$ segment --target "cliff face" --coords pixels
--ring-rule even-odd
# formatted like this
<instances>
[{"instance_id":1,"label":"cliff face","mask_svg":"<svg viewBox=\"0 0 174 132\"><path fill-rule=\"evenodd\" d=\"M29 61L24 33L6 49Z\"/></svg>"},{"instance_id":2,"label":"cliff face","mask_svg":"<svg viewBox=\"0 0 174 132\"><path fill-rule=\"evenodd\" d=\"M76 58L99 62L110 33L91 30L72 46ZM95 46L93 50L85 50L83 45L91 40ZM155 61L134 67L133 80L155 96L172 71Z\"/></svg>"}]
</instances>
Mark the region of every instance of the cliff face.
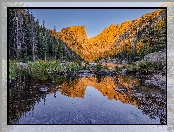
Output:
<instances>
[{"instance_id":1,"label":"cliff face","mask_svg":"<svg viewBox=\"0 0 174 132\"><path fill-rule=\"evenodd\" d=\"M70 26L72 27L64 28L60 31L62 32L57 33L58 37L59 38L69 46L69 47L83 58L85 59L86 50L83 45L86 43L87 39L86 31L85 30L85 26Z\"/></svg>"},{"instance_id":2,"label":"cliff face","mask_svg":"<svg viewBox=\"0 0 174 132\"><path fill-rule=\"evenodd\" d=\"M59 38L64 42L74 51L78 54L85 60L89 62L97 59L100 58L108 57L119 53L123 51L128 51L132 52L135 48L139 53L140 48L144 47L147 42L142 42L142 41L150 36L151 35L152 36L155 34L150 34L149 30L154 26L158 26L165 27L165 23L164 19L166 14L165 10L159 10L146 14L139 18L135 20L130 21L125 21L124 23L115 25L111 24L110 27L104 29L101 33L96 36L91 38L87 38L86 32L85 30L85 26L73 26L66 28L62 29L59 33L54 32L55 36ZM148 40L148 46L152 48L150 44L152 40L151 38L150 43ZM160 33L155 36L157 40L159 37Z\"/></svg>"}]
</instances>

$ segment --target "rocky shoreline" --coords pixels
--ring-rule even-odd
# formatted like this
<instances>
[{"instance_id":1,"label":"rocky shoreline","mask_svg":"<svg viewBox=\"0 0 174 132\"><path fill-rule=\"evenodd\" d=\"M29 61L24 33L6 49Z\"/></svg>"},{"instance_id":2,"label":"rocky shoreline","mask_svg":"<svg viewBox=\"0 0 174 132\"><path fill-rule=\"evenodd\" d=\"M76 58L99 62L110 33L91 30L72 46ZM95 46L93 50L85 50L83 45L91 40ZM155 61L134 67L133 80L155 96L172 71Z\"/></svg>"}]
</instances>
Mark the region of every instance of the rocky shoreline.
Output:
<instances>
[{"instance_id":1,"label":"rocky shoreline","mask_svg":"<svg viewBox=\"0 0 174 132\"><path fill-rule=\"evenodd\" d=\"M97 67L98 63L88 63L88 68L86 69L86 63L83 62L82 65L83 68L81 70L73 71L73 75L81 77L87 77L95 75L108 76L117 76L118 74L125 75L131 75L137 77L141 77L145 78L145 79L144 83L147 85L152 85L157 86L163 89L166 89L166 50L161 51L148 54L140 61L135 62L136 67L137 66L141 63L151 62L154 63L162 63L163 67L161 70L156 70L156 72L153 71L149 69L148 70L149 73L141 73L140 71L136 71L133 67L125 68L122 67L127 65L129 64L124 64L108 63L103 60L100 63L100 67L98 70ZM25 70L26 69L29 67L27 63L18 62L20 63L16 63L18 67L22 66ZM64 74L62 75L66 75L66 65L65 63L61 63L61 65L65 71L62 71L60 72ZM49 73L57 73L54 71L49 71ZM115 69L116 65L119 69L117 70Z\"/></svg>"},{"instance_id":2,"label":"rocky shoreline","mask_svg":"<svg viewBox=\"0 0 174 132\"><path fill-rule=\"evenodd\" d=\"M152 84L161 88L162 89L166 89L166 76L165 75L163 76L160 74L153 74L155 75L151 75L153 76L148 79L150 80L145 80L145 84L148 85Z\"/></svg>"},{"instance_id":3,"label":"rocky shoreline","mask_svg":"<svg viewBox=\"0 0 174 132\"><path fill-rule=\"evenodd\" d=\"M146 78L144 82L147 85L153 85L158 87L162 89L166 89L166 75L162 75L162 72L159 72L159 74L155 74L155 73L148 75L141 75L141 74L137 72L138 73L130 74L131 73L127 71L130 71L130 69L122 69L121 71L117 72L114 70L101 69L100 71L88 70L80 70L75 73L76 76L83 77L88 77L96 75L103 76L117 76L118 74L125 75L131 75L137 77L141 77ZM21 65L25 68L29 67L27 63L18 63L18 66Z\"/></svg>"}]
</instances>

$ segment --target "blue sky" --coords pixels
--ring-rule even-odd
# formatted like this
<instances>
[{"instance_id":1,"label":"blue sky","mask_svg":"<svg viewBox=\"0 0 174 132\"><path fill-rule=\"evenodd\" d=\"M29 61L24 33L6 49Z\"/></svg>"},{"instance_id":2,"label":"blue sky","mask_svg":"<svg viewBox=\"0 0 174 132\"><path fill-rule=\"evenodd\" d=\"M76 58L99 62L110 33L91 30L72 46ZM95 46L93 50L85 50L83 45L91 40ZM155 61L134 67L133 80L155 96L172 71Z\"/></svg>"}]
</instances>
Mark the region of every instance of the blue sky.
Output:
<instances>
[{"instance_id":1,"label":"blue sky","mask_svg":"<svg viewBox=\"0 0 174 132\"><path fill-rule=\"evenodd\" d=\"M63 28L65 28L71 26L80 26L84 25L86 27L86 31L88 38L93 37L100 33L103 29L110 26L110 24L120 24L127 20L133 20L143 15L155 10L151 9L142 9L136 10L138 9L132 10L117 10L110 9L110 10L105 9L101 10L93 10L85 9L87 10L73 9L67 9L63 10L59 9L60 10L42 9L35 10L37 9L33 10L32 11L36 19L39 19L41 25L44 19L45 23L45 26L50 29L54 29L53 28L55 25L58 32ZM157 7L167 2L24 2L24 6L28 5L28 7Z\"/></svg>"},{"instance_id":2,"label":"blue sky","mask_svg":"<svg viewBox=\"0 0 174 132\"><path fill-rule=\"evenodd\" d=\"M133 20L145 14L153 11L157 9L33 9L32 11L35 17L35 19L39 19L41 25L44 19L45 23L45 27L51 29L53 29L54 26L56 26L56 31L60 32L62 28L65 28L71 26L83 26L83 24L86 28L86 31L88 38L95 36L100 33L103 29L110 26L110 24L114 24L114 25L118 24L122 24L124 21L129 20Z\"/></svg>"}]
</instances>

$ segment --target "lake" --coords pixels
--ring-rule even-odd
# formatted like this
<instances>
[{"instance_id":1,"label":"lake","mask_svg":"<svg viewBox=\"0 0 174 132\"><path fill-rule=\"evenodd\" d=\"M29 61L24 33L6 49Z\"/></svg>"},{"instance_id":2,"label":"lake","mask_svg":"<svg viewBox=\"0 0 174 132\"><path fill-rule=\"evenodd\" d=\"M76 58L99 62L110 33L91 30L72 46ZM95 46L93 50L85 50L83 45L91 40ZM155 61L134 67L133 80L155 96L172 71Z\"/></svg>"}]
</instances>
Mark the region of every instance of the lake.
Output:
<instances>
[{"instance_id":1,"label":"lake","mask_svg":"<svg viewBox=\"0 0 174 132\"><path fill-rule=\"evenodd\" d=\"M101 76L93 75L77 77L65 76L61 76L54 74L41 74L36 76L32 76L28 74L20 75L15 79L9 81L9 95L8 93L9 101L9 109L8 118L9 124L166 124L166 90L160 88L155 86L149 85L148 86L144 84L144 79L131 76L116 75L114 76Z\"/></svg>"}]
</instances>

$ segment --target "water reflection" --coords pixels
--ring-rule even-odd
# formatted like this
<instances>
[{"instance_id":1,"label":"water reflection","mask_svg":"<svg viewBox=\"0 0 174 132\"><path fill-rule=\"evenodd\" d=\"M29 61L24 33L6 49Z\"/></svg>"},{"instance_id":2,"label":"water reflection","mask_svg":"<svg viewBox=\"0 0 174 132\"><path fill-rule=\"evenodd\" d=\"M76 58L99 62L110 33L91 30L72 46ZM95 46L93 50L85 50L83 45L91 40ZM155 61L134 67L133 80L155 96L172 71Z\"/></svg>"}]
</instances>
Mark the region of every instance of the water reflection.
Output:
<instances>
[{"instance_id":1,"label":"water reflection","mask_svg":"<svg viewBox=\"0 0 174 132\"><path fill-rule=\"evenodd\" d=\"M42 74L48 77L46 78L40 76L38 79L36 75L34 78L27 74L18 77L14 80L11 80L9 84L9 124L31 124L35 123L44 124L52 121L53 124L59 124L78 123L87 124L91 123L106 124L131 124L128 114L130 114L136 117L132 122L134 124L166 124L166 91L154 86L147 86L138 79L130 76L122 76L120 75L112 77L110 76L102 76L98 77L94 76L89 77L77 78L69 76L60 76L52 74ZM103 101L107 103L102 103L103 105L99 107L95 107ZM80 119L82 120L75 121L76 118ZM90 86L92 90L87 90ZM41 116L44 112L48 113ZM48 110L43 112L44 108ZM81 111L80 115L77 111ZM101 115L107 116L103 118ZM87 107L88 104L91 107ZM127 119L125 118L127 113ZM50 115L51 119L48 118ZM112 113L110 115L107 113ZM125 117L120 117L122 115ZM110 117L110 119L105 119ZM119 106L120 112L118 109ZM41 114L37 113L41 112ZM51 113L53 114L51 117Z\"/></svg>"}]
</instances>

